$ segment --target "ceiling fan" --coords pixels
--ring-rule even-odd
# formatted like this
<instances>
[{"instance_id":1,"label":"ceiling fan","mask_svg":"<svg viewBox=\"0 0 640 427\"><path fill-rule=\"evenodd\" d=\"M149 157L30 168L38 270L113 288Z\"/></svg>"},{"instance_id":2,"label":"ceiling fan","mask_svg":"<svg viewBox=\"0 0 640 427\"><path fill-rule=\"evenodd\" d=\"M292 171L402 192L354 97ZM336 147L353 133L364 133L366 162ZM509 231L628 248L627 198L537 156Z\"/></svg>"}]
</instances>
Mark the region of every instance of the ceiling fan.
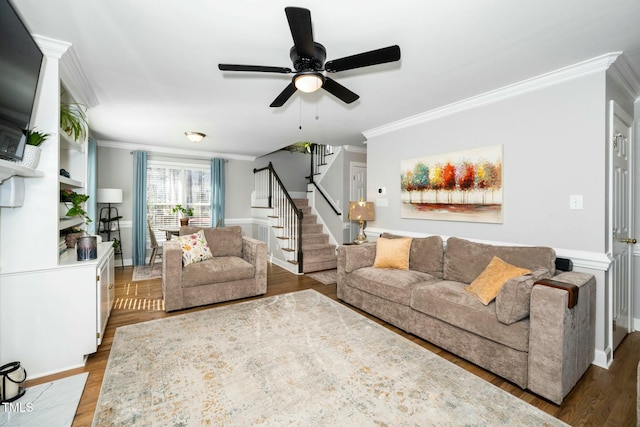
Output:
<instances>
[{"instance_id":1,"label":"ceiling fan","mask_svg":"<svg viewBox=\"0 0 640 427\"><path fill-rule=\"evenodd\" d=\"M290 57L293 63L293 69L284 67L226 64L218 64L220 71L233 71L279 73L286 74L295 73L290 84L280 93L270 105L270 107L280 107L298 90L305 92L313 92L321 88L332 94L347 104L354 102L359 96L334 80L324 75L322 71L332 73L396 61L400 60L400 47L396 45L357 54L325 62L326 56L326 50L324 46L314 41L313 37L310 11L304 8L292 7L286 7L285 11L295 46L290 49Z\"/></svg>"}]
</instances>

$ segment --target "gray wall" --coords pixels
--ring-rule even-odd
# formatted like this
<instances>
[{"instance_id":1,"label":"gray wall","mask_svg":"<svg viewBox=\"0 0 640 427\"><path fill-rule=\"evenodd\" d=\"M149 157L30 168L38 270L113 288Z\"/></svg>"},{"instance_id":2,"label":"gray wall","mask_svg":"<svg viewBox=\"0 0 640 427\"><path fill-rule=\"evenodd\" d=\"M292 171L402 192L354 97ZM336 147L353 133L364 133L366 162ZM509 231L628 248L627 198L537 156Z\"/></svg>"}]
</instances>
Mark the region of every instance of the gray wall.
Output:
<instances>
[{"instance_id":1,"label":"gray wall","mask_svg":"<svg viewBox=\"0 0 640 427\"><path fill-rule=\"evenodd\" d=\"M471 109L370 138L367 145L367 200L387 198L389 207L376 207L376 220L368 225L393 230L401 230L489 240L600 252L604 251L605 195L605 163L604 159L605 117L604 73L599 73ZM498 224L406 219L400 218L400 160L487 146L503 144L503 213L503 224ZM584 195L584 210L569 210L569 197L573 194ZM379 187L387 187L387 196L378 195L374 190Z\"/></svg>"}]
</instances>

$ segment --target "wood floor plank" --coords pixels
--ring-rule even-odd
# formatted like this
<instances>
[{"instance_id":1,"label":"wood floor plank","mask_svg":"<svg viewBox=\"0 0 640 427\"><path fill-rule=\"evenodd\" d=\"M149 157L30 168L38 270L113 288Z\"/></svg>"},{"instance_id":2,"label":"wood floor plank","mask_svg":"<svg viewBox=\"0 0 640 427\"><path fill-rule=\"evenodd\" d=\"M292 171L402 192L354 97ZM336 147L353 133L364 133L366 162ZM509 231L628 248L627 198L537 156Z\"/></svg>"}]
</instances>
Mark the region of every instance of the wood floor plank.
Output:
<instances>
[{"instance_id":1,"label":"wood floor plank","mask_svg":"<svg viewBox=\"0 0 640 427\"><path fill-rule=\"evenodd\" d=\"M609 370L592 365L567 397L562 405L558 406L440 348L422 340L348 305L347 306L481 378L573 426L636 426L636 371L640 356L640 331L629 334L615 352L615 360ZM217 304L175 312L131 310L119 309L112 311L102 342L97 352L89 356L84 367L49 376L27 381L26 386L32 386L84 372L90 373L73 422L74 427L91 425L116 328L122 326L235 303L236 301ZM307 276L294 275L275 265L268 265L268 288L265 296L249 298L243 301L307 289L313 289L337 301L336 285L325 285ZM162 298L161 279L132 282L132 267L116 270L116 297Z\"/></svg>"}]
</instances>

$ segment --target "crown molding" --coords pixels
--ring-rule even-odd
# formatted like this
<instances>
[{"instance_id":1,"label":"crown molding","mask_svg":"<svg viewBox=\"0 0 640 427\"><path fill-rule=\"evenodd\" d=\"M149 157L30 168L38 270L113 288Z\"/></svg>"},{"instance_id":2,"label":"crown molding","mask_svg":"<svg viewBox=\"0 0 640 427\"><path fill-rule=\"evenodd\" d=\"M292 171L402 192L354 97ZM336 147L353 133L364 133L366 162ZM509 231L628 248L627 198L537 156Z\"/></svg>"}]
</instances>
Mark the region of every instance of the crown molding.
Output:
<instances>
[{"instance_id":1,"label":"crown molding","mask_svg":"<svg viewBox=\"0 0 640 427\"><path fill-rule=\"evenodd\" d=\"M537 90L598 72L603 72L610 68L622 52L614 52L603 55L538 76L457 102L384 125L362 132L367 140L377 136L396 131L474 108L489 104Z\"/></svg>"},{"instance_id":2,"label":"crown molding","mask_svg":"<svg viewBox=\"0 0 640 427\"><path fill-rule=\"evenodd\" d=\"M99 105L98 99L82 67L81 62L73 46L71 45L60 61L60 76L64 85L76 101L90 108Z\"/></svg>"},{"instance_id":3,"label":"crown molding","mask_svg":"<svg viewBox=\"0 0 640 427\"><path fill-rule=\"evenodd\" d=\"M342 146L344 150L348 152L352 152L366 154L367 152L367 148L363 146L345 145L343 146Z\"/></svg>"},{"instance_id":4,"label":"crown molding","mask_svg":"<svg viewBox=\"0 0 640 427\"><path fill-rule=\"evenodd\" d=\"M58 40L43 36L37 35L32 35L36 43L46 57L50 57L59 60L71 46L70 43Z\"/></svg>"},{"instance_id":5,"label":"crown molding","mask_svg":"<svg viewBox=\"0 0 640 427\"><path fill-rule=\"evenodd\" d=\"M621 55L612 65L608 71L608 75L619 85L626 91L628 95L636 101L640 100L640 78L636 72L631 66L625 56Z\"/></svg>"},{"instance_id":6,"label":"crown molding","mask_svg":"<svg viewBox=\"0 0 640 427\"><path fill-rule=\"evenodd\" d=\"M113 141L98 140L97 143L98 147L122 149L136 151L145 151L151 154L162 154L184 158L197 159L201 159L222 158L231 160L254 161L257 157L253 156L224 153L208 151L197 152L187 149L180 149L139 144L128 143Z\"/></svg>"}]
</instances>

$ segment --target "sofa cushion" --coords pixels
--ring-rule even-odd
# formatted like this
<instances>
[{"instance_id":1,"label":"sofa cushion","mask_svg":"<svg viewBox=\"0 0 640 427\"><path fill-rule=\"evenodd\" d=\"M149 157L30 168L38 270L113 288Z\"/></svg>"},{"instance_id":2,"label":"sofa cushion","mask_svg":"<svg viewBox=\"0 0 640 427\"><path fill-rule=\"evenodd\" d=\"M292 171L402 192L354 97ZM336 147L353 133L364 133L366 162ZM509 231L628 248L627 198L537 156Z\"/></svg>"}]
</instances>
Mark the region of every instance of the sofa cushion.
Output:
<instances>
[{"instance_id":1,"label":"sofa cushion","mask_svg":"<svg viewBox=\"0 0 640 427\"><path fill-rule=\"evenodd\" d=\"M430 282L437 280L434 277L426 273L410 270L403 270L369 267L365 267L356 270L349 275L349 285L360 290L394 302L408 306L411 299L411 294L416 285L425 281Z\"/></svg>"},{"instance_id":2,"label":"sofa cushion","mask_svg":"<svg viewBox=\"0 0 640 427\"><path fill-rule=\"evenodd\" d=\"M184 226L180 228L180 235L194 233L202 229L211 251L214 257L223 256L229 256L242 257L242 227L238 226L220 227L199 227Z\"/></svg>"},{"instance_id":3,"label":"sofa cushion","mask_svg":"<svg viewBox=\"0 0 640 427\"><path fill-rule=\"evenodd\" d=\"M530 273L530 270L514 266L505 262L497 257L493 257L490 263L476 279L470 285L465 286L465 290L470 293L477 296L484 305L488 305L496 296L504 284L508 279Z\"/></svg>"},{"instance_id":4,"label":"sofa cushion","mask_svg":"<svg viewBox=\"0 0 640 427\"><path fill-rule=\"evenodd\" d=\"M444 257L444 266L443 270L445 279L467 283L471 283L486 267L495 255L510 264L531 270L542 267L547 269L553 276L555 271L555 252L552 248L544 247L524 247L491 245L473 242L451 236L447 241Z\"/></svg>"},{"instance_id":5,"label":"sofa cushion","mask_svg":"<svg viewBox=\"0 0 640 427\"><path fill-rule=\"evenodd\" d=\"M444 255L443 246L443 239L438 235L420 238L412 238L409 260L409 269L428 273L438 278L443 278L443 260ZM395 238L404 237L387 233L383 233L380 237L387 238Z\"/></svg>"},{"instance_id":6,"label":"sofa cushion","mask_svg":"<svg viewBox=\"0 0 640 427\"><path fill-rule=\"evenodd\" d=\"M174 237L174 239L178 241L182 250L182 261L184 267L192 264L201 262L212 258L213 257L204 234L203 230L199 230L194 233Z\"/></svg>"},{"instance_id":7,"label":"sofa cushion","mask_svg":"<svg viewBox=\"0 0 640 427\"><path fill-rule=\"evenodd\" d=\"M255 275L255 270L254 266L243 259L238 257L215 257L211 259L200 263L190 265L183 268L182 275L182 287L185 288L211 284L220 283L253 278Z\"/></svg>"},{"instance_id":8,"label":"sofa cushion","mask_svg":"<svg viewBox=\"0 0 640 427\"><path fill-rule=\"evenodd\" d=\"M539 268L529 274L512 278L506 281L496 297L496 315L499 321L505 324L509 325L517 321L528 317L530 313L530 301L531 291L535 282L540 279L547 278L551 278L551 275L546 268Z\"/></svg>"},{"instance_id":9,"label":"sofa cushion","mask_svg":"<svg viewBox=\"0 0 640 427\"><path fill-rule=\"evenodd\" d=\"M450 281L440 281L436 283L420 284L414 289L411 300L411 307L415 310L485 338L523 352L528 352L529 330L529 318L525 319L510 325L506 325L498 321L495 312L495 302L485 306L477 297L464 291L465 283Z\"/></svg>"},{"instance_id":10,"label":"sofa cushion","mask_svg":"<svg viewBox=\"0 0 640 427\"><path fill-rule=\"evenodd\" d=\"M411 238L398 238L394 239L378 238L376 241L376 255L373 267L378 268L390 268L404 270L409 270L409 257L411 245Z\"/></svg>"}]
</instances>

